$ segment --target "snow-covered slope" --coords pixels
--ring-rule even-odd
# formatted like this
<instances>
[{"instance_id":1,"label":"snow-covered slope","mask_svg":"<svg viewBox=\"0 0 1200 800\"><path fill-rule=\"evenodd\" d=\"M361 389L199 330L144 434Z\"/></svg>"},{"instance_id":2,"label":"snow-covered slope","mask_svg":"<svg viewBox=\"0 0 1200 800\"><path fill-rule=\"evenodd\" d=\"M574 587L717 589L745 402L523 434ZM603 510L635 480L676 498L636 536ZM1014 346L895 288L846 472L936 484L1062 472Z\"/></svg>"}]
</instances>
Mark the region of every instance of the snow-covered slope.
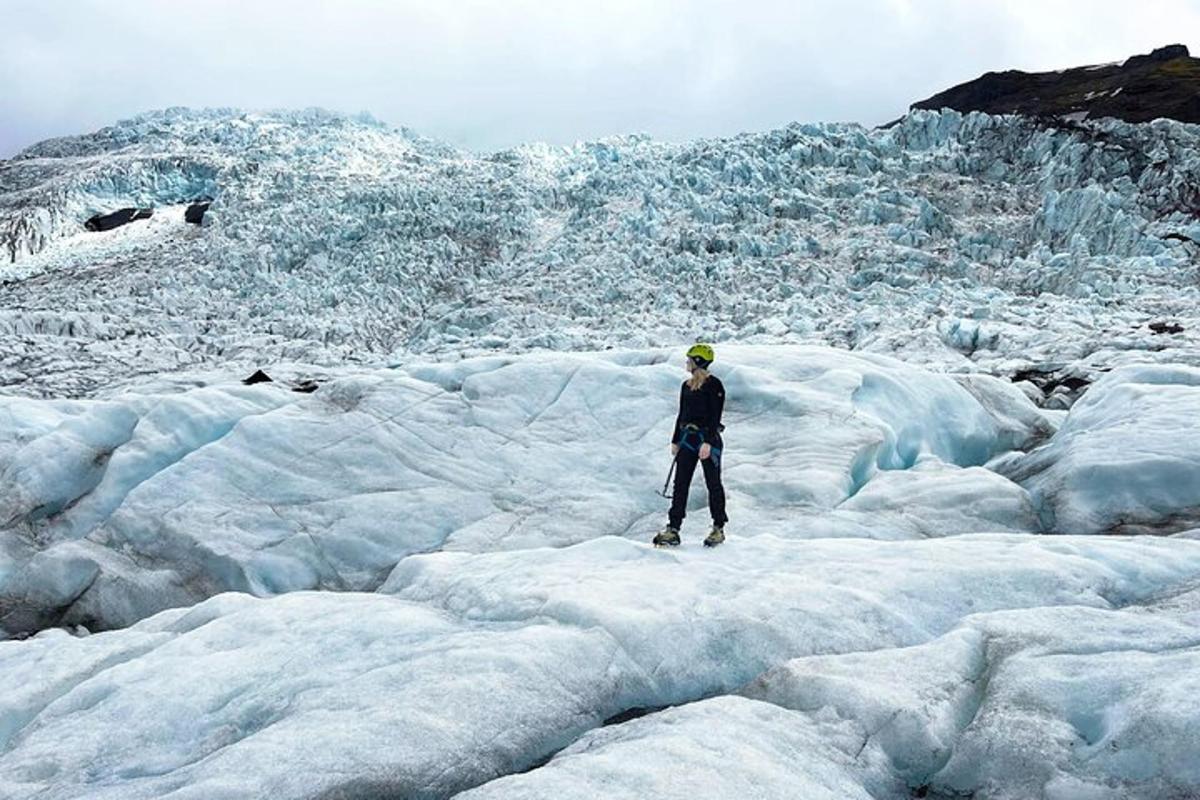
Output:
<instances>
[{"instance_id":1,"label":"snow-covered slope","mask_svg":"<svg viewBox=\"0 0 1200 800\"><path fill-rule=\"evenodd\" d=\"M471 155L377 123L319 112L259 114L173 110L136 118L90 135L43 143L0 165L0 274L0 383L21 394L102 392L134 375L219 363L251 367L282 360L324 364L410 358L413 354L663 345L693 339L812 342L894 353L924 362L1005 373L1034 364L1084 359L1083 367L1105 367L1152 350L1160 358L1193 359L1200 204L1197 127L1164 121L1140 126L1110 121L1048 130L1017 117L915 112L889 131L870 131L854 125L801 125L725 139L671 145L632 136L558 149L537 145L491 155ZM126 206L155 206L156 217L101 234L83 230L88 216ZM202 195L216 198L203 228L184 223L182 205ZM1145 325L1161 318L1182 320L1183 334L1156 336Z\"/></svg>"}]
</instances>

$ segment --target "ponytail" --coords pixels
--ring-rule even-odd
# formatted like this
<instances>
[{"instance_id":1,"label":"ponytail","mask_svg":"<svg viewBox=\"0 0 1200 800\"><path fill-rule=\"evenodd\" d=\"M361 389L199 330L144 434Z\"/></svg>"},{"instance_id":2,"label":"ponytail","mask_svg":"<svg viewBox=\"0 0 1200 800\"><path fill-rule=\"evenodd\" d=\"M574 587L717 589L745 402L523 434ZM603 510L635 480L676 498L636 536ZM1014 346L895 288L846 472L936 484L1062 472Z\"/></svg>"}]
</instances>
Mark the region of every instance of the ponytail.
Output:
<instances>
[{"instance_id":1,"label":"ponytail","mask_svg":"<svg viewBox=\"0 0 1200 800\"><path fill-rule=\"evenodd\" d=\"M688 387L693 391L699 390L711 374L706 369L697 366L692 373L687 382Z\"/></svg>"}]
</instances>

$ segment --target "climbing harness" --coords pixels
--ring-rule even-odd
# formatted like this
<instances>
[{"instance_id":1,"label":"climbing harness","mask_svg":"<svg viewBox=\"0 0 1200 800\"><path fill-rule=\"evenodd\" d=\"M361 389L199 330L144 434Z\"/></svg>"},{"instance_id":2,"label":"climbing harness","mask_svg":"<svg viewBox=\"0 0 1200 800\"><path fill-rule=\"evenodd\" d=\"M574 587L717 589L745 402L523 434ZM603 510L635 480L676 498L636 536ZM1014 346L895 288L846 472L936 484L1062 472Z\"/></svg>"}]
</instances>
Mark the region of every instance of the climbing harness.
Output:
<instances>
[{"instance_id":1,"label":"climbing harness","mask_svg":"<svg viewBox=\"0 0 1200 800\"><path fill-rule=\"evenodd\" d=\"M688 424L683 426L679 446L699 454L700 448L705 442L704 434L700 427L693 424ZM710 456L716 465L720 466L721 448L710 446ZM695 438L695 444L691 443L693 435Z\"/></svg>"},{"instance_id":2,"label":"climbing harness","mask_svg":"<svg viewBox=\"0 0 1200 800\"><path fill-rule=\"evenodd\" d=\"M681 449L685 448L698 454L701 446L705 443L704 433L698 425L688 423L681 428L682 434L678 443ZM673 499L673 490L669 491L678 460L678 453L672 460L667 477L662 490L658 494L666 499ZM710 458L719 468L721 455L721 448L710 446Z\"/></svg>"}]
</instances>

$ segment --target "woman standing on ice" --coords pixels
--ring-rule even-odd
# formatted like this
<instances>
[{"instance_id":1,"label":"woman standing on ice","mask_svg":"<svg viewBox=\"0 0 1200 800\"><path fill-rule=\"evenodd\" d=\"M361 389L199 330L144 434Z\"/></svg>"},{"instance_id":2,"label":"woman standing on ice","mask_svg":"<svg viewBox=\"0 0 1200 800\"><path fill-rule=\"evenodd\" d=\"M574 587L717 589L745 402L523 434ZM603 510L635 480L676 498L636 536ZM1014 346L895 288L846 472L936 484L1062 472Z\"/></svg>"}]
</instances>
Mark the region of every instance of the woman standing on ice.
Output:
<instances>
[{"instance_id":1,"label":"woman standing on ice","mask_svg":"<svg viewBox=\"0 0 1200 800\"><path fill-rule=\"evenodd\" d=\"M723 527L726 522L725 497L720 475L720 466L723 444L720 434L723 429L721 418L725 397L724 388L720 380L707 371L715 357L712 347L706 344L696 344L688 350L686 366L691 376L681 386L679 410L672 435L671 448L675 461L675 472L668 526L653 538L655 546L680 545L679 529L685 515L689 488L697 463L701 463L707 487L713 526L703 543L710 548L725 541Z\"/></svg>"}]
</instances>

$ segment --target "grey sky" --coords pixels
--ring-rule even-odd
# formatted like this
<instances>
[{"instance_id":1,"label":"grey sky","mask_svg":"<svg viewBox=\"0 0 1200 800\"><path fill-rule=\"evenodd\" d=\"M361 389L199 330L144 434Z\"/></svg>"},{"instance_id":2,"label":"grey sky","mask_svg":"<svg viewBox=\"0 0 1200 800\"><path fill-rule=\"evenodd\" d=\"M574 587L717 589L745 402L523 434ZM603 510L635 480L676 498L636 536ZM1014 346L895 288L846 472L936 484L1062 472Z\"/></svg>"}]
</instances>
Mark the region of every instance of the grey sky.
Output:
<instances>
[{"instance_id":1,"label":"grey sky","mask_svg":"<svg viewBox=\"0 0 1200 800\"><path fill-rule=\"evenodd\" d=\"M0 58L0 158L46 137L86 132L145 110L176 105L262 108L319 106L350 112L368 110L380 119L473 149L488 150L534 140L562 143L636 130L669 140L764 129L791 121L850 120L874 125L900 115L910 103L991 69L1041 70L1121 59L1172 42L1194 43L1200 33L1200 0L759 0L582 0L310 2L274 0L0 0L4 30Z\"/></svg>"}]
</instances>

